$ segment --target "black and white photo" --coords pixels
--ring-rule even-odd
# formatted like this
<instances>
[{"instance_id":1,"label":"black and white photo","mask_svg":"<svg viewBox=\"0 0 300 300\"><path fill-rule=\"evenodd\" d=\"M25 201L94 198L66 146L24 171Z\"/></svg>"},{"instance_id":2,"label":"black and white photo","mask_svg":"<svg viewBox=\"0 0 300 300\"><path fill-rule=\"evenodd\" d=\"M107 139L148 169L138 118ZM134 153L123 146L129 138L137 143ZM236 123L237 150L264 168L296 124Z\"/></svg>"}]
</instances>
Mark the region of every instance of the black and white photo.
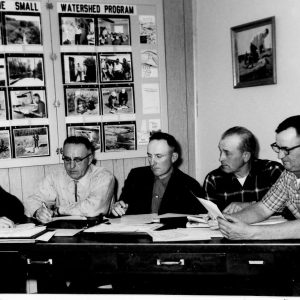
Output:
<instances>
[{"instance_id":1,"label":"black and white photo","mask_svg":"<svg viewBox=\"0 0 300 300\"><path fill-rule=\"evenodd\" d=\"M123 151L136 150L136 126L134 122L121 122L117 123L104 123L104 151L106 152Z\"/></svg>"},{"instance_id":2,"label":"black and white photo","mask_svg":"<svg viewBox=\"0 0 300 300\"><path fill-rule=\"evenodd\" d=\"M121 82L128 81L133 81L132 64L132 59L130 53L100 53L99 64L100 62L100 76L101 82L112 82L121 81Z\"/></svg>"},{"instance_id":3,"label":"black and white photo","mask_svg":"<svg viewBox=\"0 0 300 300\"><path fill-rule=\"evenodd\" d=\"M68 84L73 83L77 84L84 83L97 83L97 62L96 54L88 53L78 55L70 54L63 54L62 57L63 66L64 74L63 72L64 78L64 83Z\"/></svg>"},{"instance_id":4,"label":"black and white photo","mask_svg":"<svg viewBox=\"0 0 300 300\"><path fill-rule=\"evenodd\" d=\"M14 119L37 118L47 118L47 103L46 99L45 90L37 90L31 89L29 90L19 89L17 90L10 90L9 93L10 100L11 118Z\"/></svg>"},{"instance_id":5,"label":"black and white photo","mask_svg":"<svg viewBox=\"0 0 300 300\"><path fill-rule=\"evenodd\" d=\"M43 156L49 156L50 152L48 126L44 126L42 127L21 127L13 128L13 132L14 152L16 158L26 157Z\"/></svg>"},{"instance_id":6,"label":"black and white photo","mask_svg":"<svg viewBox=\"0 0 300 300\"><path fill-rule=\"evenodd\" d=\"M6 76L5 65L5 61L4 56L0 56L0 87L6 85Z\"/></svg>"},{"instance_id":7,"label":"black and white photo","mask_svg":"<svg viewBox=\"0 0 300 300\"><path fill-rule=\"evenodd\" d=\"M11 157L11 143L10 130L5 128L0 128L0 159L10 159Z\"/></svg>"},{"instance_id":8,"label":"black and white photo","mask_svg":"<svg viewBox=\"0 0 300 300\"><path fill-rule=\"evenodd\" d=\"M133 86L114 86L108 85L110 86L105 86L101 87L102 107L103 115L110 114L127 114L135 112L134 97Z\"/></svg>"},{"instance_id":9,"label":"black and white photo","mask_svg":"<svg viewBox=\"0 0 300 300\"><path fill-rule=\"evenodd\" d=\"M67 135L70 136L83 136L89 139L89 140L93 145L95 150L100 150L101 152L101 127L100 125L96 125L90 124L89 125L79 124L73 125L75 124L67 124Z\"/></svg>"},{"instance_id":10,"label":"black and white photo","mask_svg":"<svg viewBox=\"0 0 300 300\"><path fill-rule=\"evenodd\" d=\"M7 118L7 112L6 97L6 93L5 89L1 88L3 89L0 89L0 121L6 120Z\"/></svg>"},{"instance_id":11,"label":"black and white photo","mask_svg":"<svg viewBox=\"0 0 300 300\"><path fill-rule=\"evenodd\" d=\"M24 87L37 86L45 86L44 76L43 57L25 55L23 56L14 56L12 55L7 57L8 74L9 86L19 87L20 86Z\"/></svg>"}]
</instances>

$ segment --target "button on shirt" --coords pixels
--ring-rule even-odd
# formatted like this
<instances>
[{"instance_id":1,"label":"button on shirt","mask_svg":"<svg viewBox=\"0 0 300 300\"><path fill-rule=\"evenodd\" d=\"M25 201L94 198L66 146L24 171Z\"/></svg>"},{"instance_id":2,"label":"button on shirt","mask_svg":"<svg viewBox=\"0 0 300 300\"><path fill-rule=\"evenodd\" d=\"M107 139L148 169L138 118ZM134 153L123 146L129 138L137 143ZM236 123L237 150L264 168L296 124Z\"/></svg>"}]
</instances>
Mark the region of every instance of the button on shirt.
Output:
<instances>
[{"instance_id":1,"label":"button on shirt","mask_svg":"<svg viewBox=\"0 0 300 300\"><path fill-rule=\"evenodd\" d=\"M77 187L77 203L75 200L74 181L66 172L64 168L57 171L46 176L39 185L36 191L25 200L26 215L31 217L37 209L41 207L43 202L46 204L53 204L54 201L59 209L60 214L71 215L78 215L90 217L96 216L100 214L108 214L113 195L114 185L114 177L109 171L104 168L91 165L86 173L82 178L78 180Z\"/></svg>"},{"instance_id":2,"label":"button on shirt","mask_svg":"<svg viewBox=\"0 0 300 300\"><path fill-rule=\"evenodd\" d=\"M269 191L262 200L262 202L266 207L275 212L282 212L286 206L296 218L300 220L300 191L299 187L297 183L297 178L295 174L291 172L285 170L280 177L277 182L273 185Z\"/></svg>"}]
</instances>

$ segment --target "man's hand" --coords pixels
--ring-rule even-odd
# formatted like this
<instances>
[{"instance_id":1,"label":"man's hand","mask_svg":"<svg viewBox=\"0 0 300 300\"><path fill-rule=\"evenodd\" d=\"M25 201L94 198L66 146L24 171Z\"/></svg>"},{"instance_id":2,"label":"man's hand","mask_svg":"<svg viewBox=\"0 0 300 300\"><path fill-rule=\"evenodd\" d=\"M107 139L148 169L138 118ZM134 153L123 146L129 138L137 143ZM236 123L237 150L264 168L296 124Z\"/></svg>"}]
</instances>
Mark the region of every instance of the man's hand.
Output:
<instances>
[{"instance_id":1,"label":"man's hand","mask_svg":"<svg viewBox=\"0 0 300 300\"><path fill-rule=\"evenodd\" d=\"M240 211L246 207L247 207L253 203L250 202L233 202L229 204L223 211L223 213L228 214L232 214Z\"/></svg>"},{"instance_id":2,"label":"man's hand","mask_svg":"<svg viewBox=\"0 0 300 300\"><path fill-rule=\"evenodd\" d=\"M43 205L36 211L35 215L36 219L42 223L46 223L51 221L53 215L53 211L49 209L44 205Z\"/></svg>"},{"instance_id":3,"label":"man's hand","mask_svg":"<svg viewBox=\"0 0 300 300\"><path fill-rule=\"evenodd\" d=\"M224 237L228 239L238 240L247 239L252 239L253 237L253 233L254 227L251 227L251 225L248 225L242 222L238 219L229 215L224 215L226 219L226 220L219 218L218 219L219 228Z\"/></svg>"},{"instance_id":4,"label":"man's hand","mask_svg":"<svg viewBox=\"0 0 300 300\"><path fill-rule=\"evenodd\" d=\"M121 200L122 201L119 201L115 203L114 204L112 210L112 214L117 217L124 215L126 213L128 206L128 204L127 204Z\"/></svg>"},{"instance_id":5,"label":"man's hand","mask_svg":"<svg viewBox=\"0 0 300 300\"><path fill-rule=\"evenodd\" d=\"M14 222L9 219L6 217L0 217L0 228L11 228L15 227L15 226Z\"/></svg>"}]
</instances>

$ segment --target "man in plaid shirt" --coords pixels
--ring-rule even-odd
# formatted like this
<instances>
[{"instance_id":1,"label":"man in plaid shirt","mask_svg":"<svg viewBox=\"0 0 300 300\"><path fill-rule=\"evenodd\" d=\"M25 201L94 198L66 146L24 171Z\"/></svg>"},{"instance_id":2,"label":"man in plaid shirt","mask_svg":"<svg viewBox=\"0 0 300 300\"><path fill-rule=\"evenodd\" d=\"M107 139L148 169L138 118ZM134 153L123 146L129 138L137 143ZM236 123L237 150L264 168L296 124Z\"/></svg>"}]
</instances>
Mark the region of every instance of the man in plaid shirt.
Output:
<instances>
[{"instance_id":1,"label":"man in plaid shirt","mask_svg":"<svg viewBox=\"0 0 300 300\"><path fill-rule=\"evenodd\" d=\"M285 168L279 163L275 161L256 159L257 146L257 142L252 132L243 127L233 127L224 132L219 143L220 156L219 159L221 166L208 174L204 181L204 186L206 199L213 201L225 213L234 213L250 205L250 204L261 200L270 188L277 180Z\"/></svg>"},{"instance_id":2,"label":"man in plaid shirt","mask_svg":"<svg viewBox=\"0 0 300 300\"><path fill-rule=\"evenodd\" d=\"M234 214L225 214L226 221L218 218L218 224L222 233L226 238L233 239L300 239L300 115L296 115L288 118L278 125L276 132L276 142L271 145L272 149L278 154L278 158L282 160L285 170L281 175L277 181L263 198L262 200ZM282 211L286 206L297 219L283 223L271 225L247 225L262 221L268 218L275 213Z\"/></svg>"}]
</instances>

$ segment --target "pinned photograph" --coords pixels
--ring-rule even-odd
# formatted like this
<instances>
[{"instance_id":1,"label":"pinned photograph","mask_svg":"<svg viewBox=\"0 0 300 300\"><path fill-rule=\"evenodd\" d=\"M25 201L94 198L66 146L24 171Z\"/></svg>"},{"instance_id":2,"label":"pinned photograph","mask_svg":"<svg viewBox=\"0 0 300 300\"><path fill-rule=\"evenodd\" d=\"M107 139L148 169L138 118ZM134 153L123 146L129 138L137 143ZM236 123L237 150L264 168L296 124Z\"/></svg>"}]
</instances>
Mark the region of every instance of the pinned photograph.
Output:
<instances>
[{"instance_id":1,"label":"pinned photograph","mask_svg":"<svg viewBox=\"0 0 300 300\"><path fill-rule=\"evenodd\" d=\"M43 58L41 57L24 56L20 57L14 56L8 56L7 59L8 73L9 81L9 85L17 87L21 86L25 87L36 86L45 86L44 78L43 69L44 71L43 62Z\"/></svg>"},{"instance_id":2,"label":"pinned photograph","mask_svg":"<svg viewBox=\"0 0 300 300\"><path fill-rule=\"evenodd\" d=\"M47 106L46 101L45 90L10 90L9 92L10 98L11 118L14 119L37 118L47 118Z\"/></svg>"},{"instance_id":3,"label":"pinned photograph","mask_svg":"<svg viewBox=\"0 0 300 300\"><path fill-rule=\"evenodd\" d=\"M61 45L95 45L95 22L93 18L71 17L61 17L60 19L61 29L60 33L61 41Z\"/></svg>"},{"instance_id":4,"label":"pinned photograph","mask_svg":"<svg viewBox=\"0 0 300 300\"><path fill-rule=\"evenodd\" d=\"M98 26L99 38L98 43L100 46L103 45L129 45L131 44L130 37L130 25L129 17L127 18L119 18L108 17L104 18L98 18Z\"/></svg>"},{"instance_id":5,"label":"pinned photograph","mask_svg":"<svg viewBox=\"0 0 300 300\"><path fill-rule=\"evenodd\" d=\"M155 16L151 15L140 15L139 17L140 37L140 43L143 44L156 44L157 36L156 29L156 25Z\"/></svg>"},{"instance_id":6,"label":"pinned photograph","mask_svg":"<svg viewBox=\"0 0 300 300\"><path fill-rule=\"evenodd\" d=\"M234 88L272 84L276 84L276 61L275 32L275 17L271 17L265 19L237 26L231 28L232 55L233 63L233 74Z\"/></svg>"},{"instance_id":7,"label":"pinned photograph","mask_svg":"<svg viewBox=\"0 0 300 300\"><path fill-rule=\"evenodd\" d=\"M107 152L136 150L136 127L135 123L130 123L104 123L104 151Z\"/></svg>"},{"instance_id":8,"label":"pinned photograph","mask_svg":"<svg viewBox=\"0 0 300 300\"><path fill-rule=\"evenodd\" d=\"M5 86L6 84L6 78L5 65L5 61L4 57L0 57L0 86Z\"/></svg>"},{"instance_id":9,"label":"pinned photograph","mask_svg":"<svg viewBox=\"0 0 300 300\"><path fill-rule=\"evenodd\" d=\"M11 145L10 132L9 130L4 128L0 128L0 159L10 159L11 157Z\"/></svg>"},{"instance_id":10,"label":"pinned photograph","mask_svg":"<svg viewBox=\"0 0 300 300\"><path fill-rule=\"evenodd\" d=\"M100 125L91 125L93 124L87 125L79 124L75 126L76 125L69 125L68 123L67 128L67 135L70 136L83 136L89 139L89 140L93 145L95 149L96 150L100 150L101 152L101 130Z\"/></svg>"},{"instance_id":11,"label":"pinned photograph","mask_svg":"<svg viewBox=\"0 0 300 300\"><path fill-rule=\"evenodd\" d=\"M130 53L101 53L99 61L100 61L100 74L101 82L122 81L133 81L132 66L132 59Z\"/></svg>"},{"instance_id":12,"label":"pinned photograph","mask_svg":"<svg viewBox=\"0 0 300 300\"><path fill-rule=\"evenodd\" d=\"M14 152L16 158L26 157L43 156L49 156L49 142L48 127L22 127L13 129Z\"/></svg>"},{"instance_id":13,"label":"pinned photograph","mask_svg":"<svg viewBox=\"0 0 300 300\"><path fill-rule=\"evenodd\" d=\"M90 115L99 115L99 95L98 88L65 88L66 112L67 116Z\"/></svg>"},{"instance_id":14,"label":"pinned photograph","mask_svg":"<svg viewBox=\"0 0 300 300\"><path fill-rule=\"evenodd\" d=\"M0 121L3 120L7 120L7 116L6 103L6 95L5 90L0 90Z\"/></svg>"},{"instance_id":15,"label":"pinned photograph","mask_svg":"<svg viewBox=\"0 0 300 300\"><path fill-rule=\"evenodd\" d=\"M142 74L142 78L158 78L158 57L157 50L145 50L141 51L141 56Z\"/></svg>"},{"instance_id":16,"label":"pinned photograph","mask_svg":"<svg viewBox=\"0 0 300 300\"><path fill-rule=\"evenodd\" d=\"M11 45L11 44L34 45L42 45L41 30L41 21L40 16L32 15L14 15L10 14L5 16L5 32L6 44Z\"/></svg>"},{"instance_id":17,"label":"pinned photograph","mask_svg":"<svg viewBox=\"0 0 300 300\"><path fill-rule=\"evenodd\" d=\"M69 55L63 54L63 60L62 58L63 63L64 75L64 83L97 83L97 72L96 55L87 54L77 55Z\"/></svg>"},{"instance_id":18,"label":"pinned photograph","mask_svg":"<svg viewBox=\"0 0 300 300\"><path fill-rule=\"evenodd\" d=\"M111 86L107 87L101 87L102 102L103 108L102 106L103 115L110 114L125 114L134 113L135 109L134 104L133 86Z\"/></svg>"}]
</instances>

